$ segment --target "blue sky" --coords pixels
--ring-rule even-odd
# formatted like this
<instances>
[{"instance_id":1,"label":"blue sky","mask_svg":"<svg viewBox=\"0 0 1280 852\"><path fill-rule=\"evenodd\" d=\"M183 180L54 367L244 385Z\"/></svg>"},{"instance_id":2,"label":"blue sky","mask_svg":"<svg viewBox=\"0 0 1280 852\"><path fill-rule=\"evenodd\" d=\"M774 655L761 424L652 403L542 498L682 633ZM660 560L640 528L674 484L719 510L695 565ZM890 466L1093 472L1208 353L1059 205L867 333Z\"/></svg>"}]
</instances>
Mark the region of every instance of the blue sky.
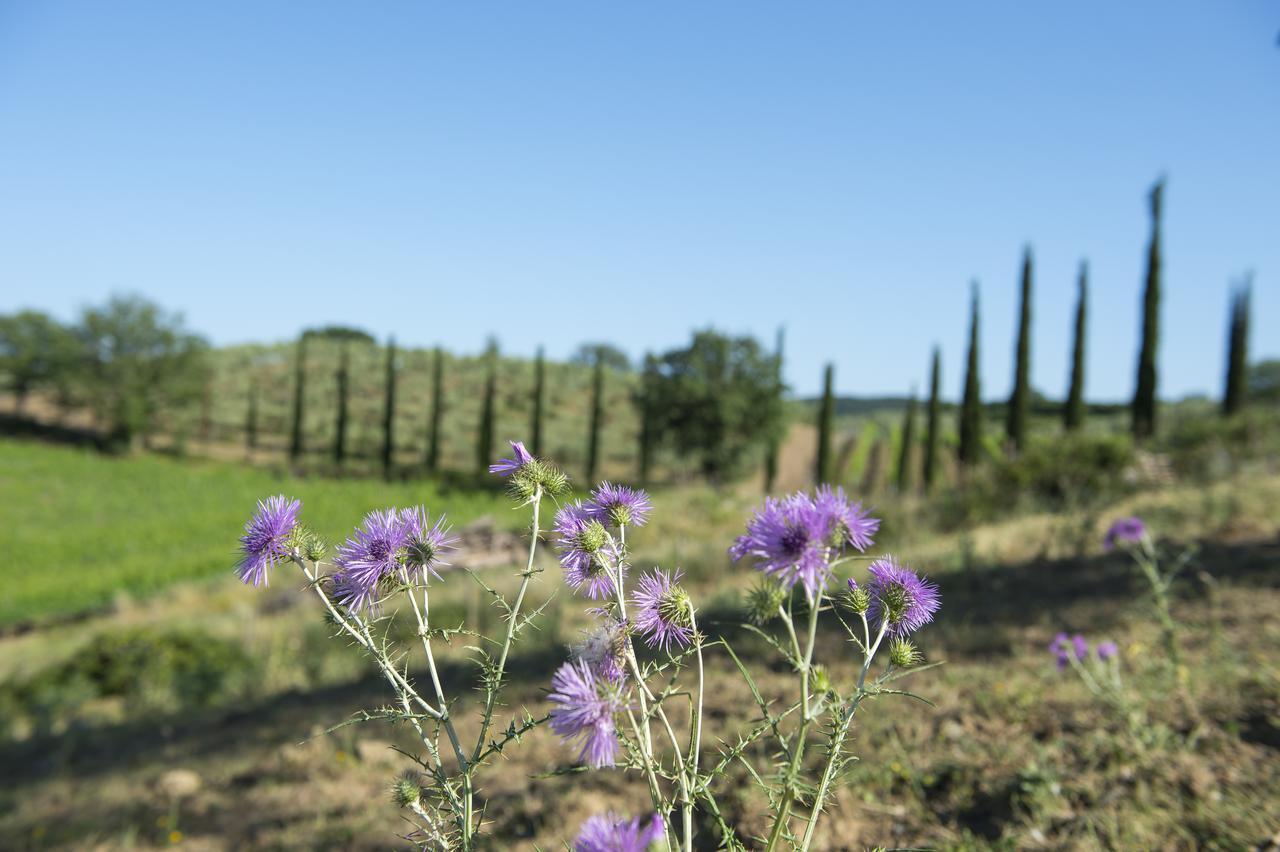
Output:
<instances>
[{"instance_id":1,"label":"blue sky","mask_svg":"<svg viewBox=\"0 0 1280 852\"><path fill-rule=\"evenodd\" d=\"M39 307L65 317L113 292L138 291L182 312L215 343L288 338L307 325L342 321L409 344L477 351L492 332L508 352L566 355L581 341L610 339L634 355L679 344L705 324L772 340L776 326L787 326L789 383L801 394L816 390L823 362L834 360L842 394L900 393L925 382L930 345L942 346L946 394L960 391L969 280L982 282L984 396L1001 398L1011 385L1017 273L1024 243L1035 249L1033 384L1053 396L1064 392L1077 264L1087 256L1092 272L1088 397L1104 401L1132 394L1150 183L1168 174L1161 394L1221 391L1228 283L1247 269L1255 272L1253 357L1280 355L1280 193L1280 2L895 4L821 3L44 3L7 0L0 7L0 308Z\"/></svg>"}]
</instances>

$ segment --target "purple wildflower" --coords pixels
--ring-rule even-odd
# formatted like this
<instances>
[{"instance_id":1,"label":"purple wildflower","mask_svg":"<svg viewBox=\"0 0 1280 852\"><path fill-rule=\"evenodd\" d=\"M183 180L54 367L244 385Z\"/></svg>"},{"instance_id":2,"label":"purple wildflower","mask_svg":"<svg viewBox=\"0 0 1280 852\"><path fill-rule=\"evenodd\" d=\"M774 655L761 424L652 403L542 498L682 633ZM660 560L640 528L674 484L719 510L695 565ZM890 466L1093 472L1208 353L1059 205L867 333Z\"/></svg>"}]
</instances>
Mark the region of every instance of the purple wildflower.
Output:
<instances>
[{"instance_id":1,"label":"purple wildflower","mask_svg":"<svg viewBox=\"0 0 1280 852\"><path fill-rule=\"evenodd\" d=\"M505 477L510 475L529 462L533 461L533 457L526 449L523 443L518 441L509 441L515 457L511 459L501 459L497 462L489 466L489 472Z\"/></svg>"},{"instance_id":2,"label":"purple wildflower","mask_svg":"<svg viewBox=\"0 0 1280 852\"><path fill-rule=\"evenodd\" d=\"M788 589L802 581L811 597L826 582L829 572L828 524L807 494L797 493L781 499L767 498L763 506L748 523L746 534L739 537L728 553L736 561L751 555L756 561L757 567L765 573L777 577Z\"/></svg>"},{"instance_id":3,"label":"purple wildflower","mask_svg":"<svg viewBox=\"0 0 1280 852\"><path fill-rule=\"evenodd\" d=\"M688 595L678 584L682 575L677 571L674 577L657 568L639 578L632 600L635 608L634 625L650 647L667 651L673 643L679 646L688 646L693 636L692 605Z\"/></svg>"},{"instance_id":4,"label":"purple wildflower","mask_svg":"<svg viewBox=\"0 0 1280 852\"><path fill-rule=\"evenodd\" d=\"M851 547L864 553L871 545L880 525L879 519L871 518L860 502L849 500L842 487L821 486L812 500L820 522L827 527L827 542L836 549Z\"/></svg>"},{"instance_id":5,"label":"purple wildflower","mask_svg":"<svg viewBox=\"0 0 1280 852\"><path fill-rule=\"evenodd\" d=\"M880 621L886 621L886 635L902 638L929 623L940 606L940 596L937 586L921 577L911 568L898 564L891 556L873 562L868 569L872 577L868 585L870 600L867 617L879 628Z\"/></svg>"},{"instance_id":6,"label":"purple wildflower","mask_svg":"<svg viewBox=\"0 0 1280 852\"><path fill-rule=\"evenodd\" d=\"M586 663L597 676L619 685L625 675L625 654L626 632L623 624L610 618L597 628L584 634L582 641L572 646L571 651L573 660Z\"/></svg>"},{"instance_id":7,"label":"purple wildflower","mask_svg":"<svg viewBox=\"0 0 1280 852\"><path fill-rule=\"evenodd\" d=\"M289 557L290 547L289 542L297 526L302 502L280 495L258 501L255 514L245 525L245 534L240 538L242 555L235 571L242 582L256 586L267 584L269 580L267 571Z\"/></svg>"},{"instance_id":8,"label":"purple wildflower","mask_svg":"<svg viewBox=\"0 0 1280 852\"><path fill-rule=\"evenodd\" d=\"M430 576L440 578L437 568L449 565L440 558L444 552L455 549L457 538L449 533L451 528L442 514L431 524L429 515L422 506L400 510L399 516L405 538L404 564L410 571L419 573L424 581Z\"/></svg>"},{"instance_id":9,"label":"purple wildflower","mask_svg":"<svg viewBox=\"0 0 1280 852\"><path fill-rule=\"evenodd\" d=\"M1099 659L1105 662L1117 656L1118 654L1118 645L1113 641L1104 641L1098 645L1096 650Z\"/></svg>"},{"instance_id":10,"label":"purple wildflower","mask_svg":"<svg viewBox=\"0 0 1280 852\"><path fill-rule=\"evenodd\" d=\"M615 685L597 677L585 660L563 664L553 676L550 700L557 705L550 713L550 724L553 731L568 742L577 741L581 742L580 761L596 768L615 765L618 747L614 724L614 714L622 709L621 697Z\"/></svg>"},{"instance_id":11,"label":"purple wildflower","mask_svg":"<svg viewBox=\"0 0 1280 852\"><path fill-rule=\"evenodd\" d=\"M1060 632L1055 637L1048 649L1055 654L1058 669L1063 670L1068 666L1072 655L1079 662L1084 662L1089 656L1089 645L1083 636L1077 633L1073 636Z\"/></svg>"},{"instance_id":12,"label":"purple wildflower","mask_svg":"<svg viewBox=\"0 0 1280 852\"><path fill-rule=\"evenodd\" d=\"M620 485L615 485L606 481L601 483L592 493L592 500L583 508L594 518L603 524L618 527L626 525L643 526L652 510L652 505L648 495L645 491Z\"/></svg>"},{"instance_id":13,"label":"purple wildflower","mask_svg":"<svg viewBox=\"0 0 1280 852\"><path fill-rule=\"evenodd\" d=\"M1104 550L1109 551L1113 550L1117 545L1142 543L1147 534L1147 530L1143 521L1136 516L1117 520L1109 527L1104 539Z\"/></svg>"},{"instance_id":14,"label":"purple wildflower","mask_svg":"<svg viewBox=\"0 0 1280 852\"><path fill-rule=\"evenodd\" d=\"M573 846L574 852L645 852L651 844L662 839L666 831L662 818L656 813L643 822L639 816L628 820L612 812L591 816L582 825Z\"/></svg>"},{"instance_id":15,"label":"purple wildflower","mask_svg":"<svg viewBox=\"0 0 1280 852\"><path fill-rule=\"evenodd\" d=\"M369 512L355 534L339 547L335 561L340 569L334 574L335 595L340 603L349 609L372 608L377 602L380 587L384 581L398 573L402 567L401 557L409 539L409 529L401 513L394 509Z\"/></svg>"},{"instance_id":16,"label":"purple wildflower","mask_svg":"<svg viewBox=\"0 0 1280 852\"><path fill-rule=\"evenodd\" d=\"M614 551L611 538L600 521L592 517L588 509L576 501L561 508L555 518L555 530L559 537L556 543L561 547L560 559L567 584L575 590L581 590L589 599L609 598L616 592L610 569L624 570Z\"/></svg>"}]
</instances>

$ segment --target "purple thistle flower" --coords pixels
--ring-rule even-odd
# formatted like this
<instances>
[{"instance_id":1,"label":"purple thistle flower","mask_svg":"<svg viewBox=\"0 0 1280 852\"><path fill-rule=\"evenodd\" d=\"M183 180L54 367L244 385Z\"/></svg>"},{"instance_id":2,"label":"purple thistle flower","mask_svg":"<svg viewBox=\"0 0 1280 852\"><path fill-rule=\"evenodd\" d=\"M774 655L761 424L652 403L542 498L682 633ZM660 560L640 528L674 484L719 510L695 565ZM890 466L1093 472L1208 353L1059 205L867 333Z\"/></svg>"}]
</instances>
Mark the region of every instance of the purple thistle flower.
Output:
<instances>
[{"instance_id":1,"label":"purple thistle flower","mask_svg":"<svg viewBox=\"0 0 1280 852\"><path fill-rule=\"evenodd\" d=\"M779 579L786 587L791 588L798 582L803 582L811 598L826 581L829 573L828 521L805 493L796 493L781 499L768 498L748 523L746 534L739 537L728 553L736 561L751 555L760 570Z\"/></svg>"},{"instance_id":2,"label":"purple thistle flower","mask_svg":"<svg viewBox=\"0 0 1280 852\"><path fill-rule=\"evenodd\" d=\"M504 458L489 466L490 473L506 477L533 460L533 456L527 451L523 443L518 441L509 441L515 457L511 459Z\"/></svg>"},{"instance_id":3,"label":"purple thistle flower","mask_svg":"<svg viewBox=\"0 0 1280 852\"><path fill-rule=\"evenodd\" d=\"M598 679L586 661L565 662L553 675L549 700L558 705L550 711L550 725L553 731L567 742L581 742L579 761L596 768L615 765L618 747L614 724L614 714L623 708L621 697L616 686L603 679Z\"/></svg>"},{"instance_id":4,"label":"purple thistle flower","mask_svg":"<svg viewBox=\"0 0 1280 852\"><path fill-rule=\"evenodd\" d=\"M1105 662L1117 656L1118 654L1118 645L1113 641L1104 641L1098 645L1096 650L1099 659Z\"/></svg>"},{"instance_id":5,"label":"purple thistle flower","mask_svg":"<svg viewBox=\"0 0 1280 852\"><path fill-rule=\"evenodd\" d=\"M419 573L424 582L429 576L440 578L437 568L449 565L440 558L445 552L454 550L457 538L451 534L451 526L446 522L445 515L440 515L432 525L429 515L422 506L400 510L399 516L405 538L404 564L410 571Z\"/></svg>"},{"instance_id":6,"label":"purple thistle flower","mask_svg":"<svg viewBox=\"0 0 1280 852\"><path fill-rule=\"evenodd\" d=\"M652 510L652 506L649 496L645 491L607 482L601 483L592 493L592 500L583 508L594 518L603 524L618 527L626 525L643 526Z\"/></svg>"},{"instance_id":7,"label":"purple thistle flower","mask_svg":"<svg viewBox=\"0 0 1280 852\"><path fill-rule=\"evenodd\" d=\"M242 582L256 586L267 584L269 580L267 571L289 557L290 540L297 526L302 502L279 495L258 501L255 514L245 525L245 534L240 538L242 555L235 571Z\"/></svg>"},{"instance_id":8,"label":"purple thistle flower","mask_svg":"<svg viewBox=\"0 0 1280 852\"><path fill-rule=\"evenodd\" d=\"M582 641L570 647L573 661L586 663L596 676L617 684L621 683L625 674L625 652L626 634L624 624L610 618L595 629L584 634Z\"/></svg>"},{"instance_id":9,"label":"purple thistle flower","mask_svg":"<svg viewBox=\"0 0 1280 852\"><path fill-rule=\"evenodd\" d=\"M557 514L554 527L558 536L557 543L561 547L560 559L567 584L576 591L580 590L590 599L610 598L616 591L610 569L620 571L624 570L613 547L611 538L600 521L591 516L590 511L579 502L564 505Z\"/></svg>"},{"instance_id":10,"label":"purple thistle flower","mask_svg":"<svg viewBox=\"0 0 1280 852\"><path fill-rule=\"evenodd\" d=\"M868 569L872 576L868 586L870 602L867 614L878 630L881 620L887 621L886 635L900 637L908 635L931 621L940 606L940 595L936 585L920 577L914 570L899 564L891 556L873 562Z\"/></svg>"},{"instance_id":11,"label":"purple thistle flower","mask_svg":"<svg viewBox=\"0 0 1280 852\"><path fill-rule=\"evenodd\" d=\"M824 485L817 490L813 503L820 520L827 527L827 541L836 549L851 547L863 553L872 545L874 536L880 525L879 519L870 517L859 502L849 500L842 487L833 488Z\"/></svg>"},{"instance_id":12,"label":"purple thistle flower","mask_svg":"<svg viewBox=\"0 0 1280 852\"><path fill-rule=\"evenodd\" d=\"M682 575L678 570L673 577L658 568L640 577L632 599L635 612L633 619L635 627L651 648L668 651L673 643L679 646L688 646L693 636L692 605L688 595L678 584Z\"/></svg>"},{"instance_id":13,"label":"purple thistle flower","mask_svg":"<svg viewBox=\"0 0 1280 852\"><path fill-rule=\"evenodd\" d=\"M1088 643L1082 635L1078 634L1071 636L1061 631L1055 637L1048 649L1055 654L1058 669L1063 670L1068 666L1072 655L1078 662L1083 662L1088 658L1089 652Z\"/></svg>"},{"instance_id":14,"label":"purple thistle flower","mask_svg":"<svg viewBox=\"0 0 1280 852\"><path fill-rule=\"evenodd\" d=\"M339 569L334 575L335 598L348 609L373 608L377 603L380 587L385 580L399 573L403 565L401 559L409 538L409 530L401 512L393 509L370 512L351 538L347 539L338 549L335 561Z\"/></svg>"},{"instance_id":15,"label":"purple thistle flower","mask_svg":"<svg viewBox=\"0 0 1280 852\"><path fill-rule=\"evenodd\" d=\"M1143 521L1136 516L1117 520L1109 528L1104 539L1104 550L1109 551L1113 550L1117 545L1142 543L1147 534L1147 530Z\"/></svg>"},{"instance_id":16,"label":"purple thistle flower","mask_svg":"<svg viewBox=\"0 0 1280 852\"><path fill-rule=\"evenodd\" d=\"M573 846L574 852L645 852L651 844L661 840L665 833L665 826L661 817L656 812L647 820L643 821L638 817L628 820L612 812L591 816L582 825Z\"/></svg>"}]
</instances>

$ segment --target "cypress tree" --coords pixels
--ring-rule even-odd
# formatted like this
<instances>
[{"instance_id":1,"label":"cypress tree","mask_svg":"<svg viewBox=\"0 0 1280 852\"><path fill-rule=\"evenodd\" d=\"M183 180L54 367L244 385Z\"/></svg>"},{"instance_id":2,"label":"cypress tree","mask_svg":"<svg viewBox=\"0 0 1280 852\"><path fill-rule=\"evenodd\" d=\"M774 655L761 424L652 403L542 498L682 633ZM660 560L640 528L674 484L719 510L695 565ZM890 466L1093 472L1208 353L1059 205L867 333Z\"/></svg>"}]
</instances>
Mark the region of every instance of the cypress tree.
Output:
<instances>
[{"instance_id":1,"label":"cypress tree","mask_svg":"<svg viewBox=\"0 0 1280 852\"><path fill-rule=\"evenodd\" d=\"M1067 431L1077 430L1083 425L1085 414L1084 392L1086 327L1088 282L1088 261L1081 261L1078 285L1078 298L1075 319L1071 377L1069 390L1064 412L1064 426Z\"/></svg>"},{"instance_id":2,"label":"cypress tree","mask_svg":"<svg viewBox=\"0 0 1280 852\"><path fill-rule=\"evenodd\" d=\"M497 345L495 341L490 341L486 354L487 372L478 431L476 449L477 469L480 475L486 474L492 455L495 410Z\"/></svg>"},{"instance_id":3,"label":"cypress tree","mask_svg":"<svg viewBox=\"0 0 1280 852\"><path fill-rule=\"evenodd\" d=\"M1247 371L1247 343L1250 314L1251 282L1247 279L1232 293L1230 309L1230 321L1226 383L1222 406L1223 414L1229 416L1238 412L1243 408L1246 401Z\"/></svg>"},{"instance_id":4,"label":"cypress tree","mask_svg":"<svg viewBox=\"0 0 1280 852\"><path fill-rule=\"evenodd\" d=\"M897 467L897 483L899 491L906 493L911 487L911 468L910 464L912 447L915 441L916 402L916 392L913 386L904 416L902 437Z\"/></svg>"},{"instance_id":5,"label":"cypress tree","mask_svg":"<svg viewBox=\"0 0 1280 852\"><path fill-rule=\"evenodd\" d=\"M1025 448L1030 397L1030 329L1031 321L1032 259L1031 248L1026 247L1022 266L1020 312L1015 357L1014 387L1008 404L1006 428L1007 437L1013 452L1017 453Z\"/></svg>"},{"instance_id":6,"label":"cypress tree","mask_svg":"<svg viewBox=\"0 0 1280 852\"><path fill-rule=\"evenodd\" d=\"M834 365L828 362L824 371L824 391L818 414L818 442L815 466L815 481L819 484L826 482L830 475L830 463L832 423L834 411L833 385L834 381Z\"/></svg>"},{"instance_id":7,"label":"cypress tree","mask_svg":"<svg viewBox=\"0 0 1280 852\"><path fill-rule=\"evenodd\" d=\"M386 359L385 374L382 462L384 477L390 479L393 471L394 461L394 430L396 379L396 347L393 337L388 342Z\"/></svg>"},{"instance_id":8,"label":"cypress tree","mask_svg":"<svg viewBox=\"0 0 1280 852\"><path fill-rule=\"evenodd\" d=\"M439 468L439 457L443 408L443 353L441 347L436 347L434 351L432 374L431 408L426 458L426 465L429 472L436 473Z\"/></svg>"},{"instance_id":9,"label":"cypress tree","mask_svg":"<svg viewBox=\"0 0 1280 852\"><path fill-rule=\"evenodd\" d=\"M544 349L540 346L537 351L534 372L534 384L532 404L531 437L531 451L534 456L541 456L542 450L543 416L543 410L545 387L545 372Z\"/></svg>"},{"instance_id":10,"label":"cypress tree","mask_svg":"<svg viewBox=\"0 0 1280 852\"><path fill-rule=\"evenodd\" d=\"M638 480L641 485L648 484L654 446L657 435L656 411L654 409L655 386L660 377L657 357L648 352L644 358L644 363L640 387L635 399L640 420L638 458Z\"/></svg>"},{"instance_id":11,"label":"cypress tree","mask_svg":"<svg viewBox=\"0 0 1280 852\"><path fill-rule=\"evenodd\" d=\"M295 382L295 390L292 417L290 448L290 460L296 464L300 459L304 449L303 427L305 392L306 364L306 334L299 339L296 349Z\"/></svg>"},{"instance_id":12,"label":"cypress tree","mask_svg":"<svg viewBox=\"0 0 1280 852\"><path fill-rule=\"evenodd\" d=\"M347 427L348 423L350 374L349 369L349 343L344 342L341 346L338 367L335 375L337 399L336 417L333 450L333 460L336 465L341 466L345 460Z\"/></svg>"},{"instance_id":13,"label":"cypress tree","mask_svg":"<svg viewBox=\"0 0 1280 852\"><path fill-rule=\"evenodd\" d=\"M1157 412L1156 394L1157 388L1157 366L1156 362L1159 334L1159 311L1161 280L1161 229L1164 182L1162 177L1153 187L1150 194L1150 205L1152 220L1152 232L1149 247L1143 306L1142 342L1139 357L1136 388L1132 404L1132 429L1135 439L1141 440L1153 436L1156 430Z\"/></svg>"},{"instance_id":14,"label":"cypress tree","mask_svg":"<svg viewBox=\"0 0 1280 852\"><path fill-rule=\"evenodd\" d=\"M248 394L248 403L245 428L246 436L246 455L250 460L257 445L258 421L258 387L256 378L251 377Z\"/></svg>"},{"instance_id":15,"label":"cypress tree","mask_svg":"<svg viewBox=\"0 0 1280 852\"><path fill-rule=\"evenodd\" d=\"M771 493L776 480L781 443L784 436L785 428L785 423L779 426L778 432L771 436L766 450L765 465L765 493ZM776 392L779 398L783 396L784 388L782 374L785 337L785 328L781 326L776 331L775 359L776 375Z\"/></svg>"},{"instance_id":16,"label":"cypress tree","mask_svg":"<svg viewBox=\"0 0 1280 852\"><path fill-rule=\"evenodd\" d=\"M940 437L940 394L941 372L940 350L935 346L932 357L929 404L928 405L926 446L923 470L924 487L927 492L932 486L936 478Z\"/></svg>"},{"instance_id":17,"label":"cypress tree","mask_svg":"<svg viewBox=\"0 0 1280 852\"><path fill-rule=\"evenodd\" d=\"M958 455L961 464L968 466L977 462L981 451L982 439L982 407L980 395L979 356L979 303L978 286L975 281L972 286L970 335L964 388L959 425L960 439Z\"/></svg>"},{"instance_id":18,"label":"cypress tree","mask_svg":"<svg viewBox=\"0 0 1280 852\"><path fill-rule=\"evenodd\" d=\"M588 446L587 450L586 479L587 484L594 483L599 458L600 430L602 417L603 403L604 373L604 361L598 352L594 363Z\"/></svg>"}]
</instances>

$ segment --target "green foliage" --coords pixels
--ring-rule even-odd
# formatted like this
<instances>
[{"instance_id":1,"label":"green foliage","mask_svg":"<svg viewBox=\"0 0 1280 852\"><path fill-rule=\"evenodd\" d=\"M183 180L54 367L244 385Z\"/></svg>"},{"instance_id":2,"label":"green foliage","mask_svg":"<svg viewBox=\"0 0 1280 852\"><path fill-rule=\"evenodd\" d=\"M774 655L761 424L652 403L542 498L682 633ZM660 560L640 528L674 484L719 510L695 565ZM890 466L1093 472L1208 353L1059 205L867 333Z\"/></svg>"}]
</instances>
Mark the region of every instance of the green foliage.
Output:
<instances>
[{"instance_id":1,"label":"green foliage","mask_svg":"<svg viewBox=\"0 0 1280 852\"><path fill-rule=\"evenodd\" d=\"M251 379L248 402L245 431L246 435L246 449L250 453L256 449L258 430L258 387L257 382Z\"/></svg>"},{"instance_id":2,"label":"green foliage","mask_svg":"<svg viewBox=\"0 0 1280 852\"><path fill-rule=\"evenodd\" d=\"M570 363L581 366L592 367L599 365L622 372L627 372L631 370L630 358L619 348L609 343L601 342L581 344L570 358Z\"/></svg>"},{"instance_id":3,"label":"green foliage","mask_svg":"<svg viewBox=\"0 0 1280 852\"><path fill-rule=\"evenodd\" d=\"M777 475L780 450L786 426L786 418L781 418L774 434L770 436L766 451L764 477L764 492L769 494L773 490ZM783 362L785 342L785 328L780 326L777 331L774 355L776 376L776 391L780 401L785 392L785 385L783 379Z\"/></svg>"},{"instance_id":4,"label":"green foliage","mask_svg":"<svg viewBox=\"0 0 1280 852\"><path fill-rule=\"evenodd\" d=\"M1207 480L1231 474L1243 464L1255 460L1270 461L1280 457L1280 412L1254 406L1228 418L1216 416L1207 411L1198 415L1178 418L1160 439L1158 448L1168 454L1172 468L1179 475L1201 480Z\"/></svg>"},{"instance_id":5,"label":"green foliage","mask_svg":"<svg viewBox=\"0 0 1280 852\"><path fill-rule=\"evenodd\" d=\"M640 418L640 427L638 431L637 478L639 483L646 484L649 480L654 448L657 439L661 412L658 406L661 402L661 377L658 359L651 353L646 353L640 383L632 394L633 402Z\"/></svg>"},{"instance_id":6,"label":"green foliage","mask_svg":"<svg viewBox=\"0 0 1280 852\"><path fill-rule=\"evenodd\" d=\"M818 434L814 476L815 482L822 483L830 481L832 473L831 466L831 448L833 417L834 377L834 365L828 363L824 370L823 393L817 417L817 428Z\"/></svg>"},{"instance_id":7,"label":"green foliage","mask_svg":"<svg viewBox=\"0 0 1280 852\"><path fill-rule=\"evenodd\" d=\"M395 419L396 369L397 371L395 338L389 340L386 355L383 425L383 440L381 457L384 477L390 478L393 471L394 461L395 435L394 431Z\"/></svg>"},{"instance_id":8,"label":"green foliage","mask_svg":"<svg viewBox=\"0 0 1280 852\"><path fill-rule=\"evenodd\" d=\"M1088 283L1088 261L1081 261L1078 283L1078 296L1074 326L1074 338L1072 354L1072 367L1069 390L1064 410L1064 426L1067 431L1077 430L1083 425L1086 412L1084 397L1086 332Z\"/></svg>"},{"instance_id":9,"label":"green foliage","mask_svg":"<svg viewBox=\"0 0 1280 852\"><path fill-rule=\"evenodd\" d=\"M1224 414L1228 416L1238 413L1246 402L1248 364L1247 363L1248 335L1250 315L1251 281L1247 280L1234 290L1231 297L1228 354L1228 364L1222 408Z\"/></svg>"},{"instance_id":10,"label":"green foliage","mask_svg":"<svg viewBox=\"0 0 1280 852\"><path fill-rule=\"evenodd\" d=\"M296 344L294 386L294 396L291 421L289 452L290 460L296 464L304 451L304 420L306 389L306 346L308 338L304 335Z\"/></svg>"},{"instance_id":11,"label":"green foliage","mask_svg":"<svg viewBox=\"0 0 1280 852\"><path fill-rule=\"evenodd\" d=\"M477 474L483 476L487 471L488 466L493 459L493 452L497 361L498 353L496 341L491 341L486 354L487 362L487 370L479 422L477 430L476 454Z\"/></svg>"},{"instance_id":12,"label":"green foliage","mask_svg":"<svg viewBox=\"0 0 1280 852\"><path fill-rule=\"evenodd\" d=\"M435 472L439 470L440 456L441 430L444 410L443 369L444 353L440 347L436 347L433 354L432 363L430 423L426 457L426 464L428 471Z\"/></svg>"},{"instance_id":13,"label":"green foliage","mask_svg":"<svg viewBox=\"0 0 1280 852\"><path fill-rule=\"evenodd\" d=\"M539 346L535 360L532 403L530 452L535 456L541 455L543 447L543 410L545 395L545 361L543 348Z\"/></svg>"},{"instance_id":14,"label":"green foliage","mask_svg":"<svg viewBox=\"0 0 1280 852\"><path fill-rule=\"evenodd\" d=\"M10 390L14 393L20 411L27 396L32 390L50 388L66 392L82 352L80 343L73 331L46 314L36 311L24 311L11 315L0 316L0 370L7 378Z\"/></svg>"},{"instance_id":15,"label":"green foliage","mask_svg":"<svg viewBox=\"0 0 1280 852\"><path fill-rule=\"evenodd\" d=\"M1014 452L1021 452L1026 446L1028 413L1031 397L1029 377L1030 371L1030 346L1032 279L1032 254L1029 246L1024 253L1022 269L1020 309L1015 356L1015 368L1014 385L1007 411L1006 434Z\"/></svg>"},{"instance_id":16,"label":"green foliage","mask_svg":"<svg viewBox=\"0 0 1280 852\"><path fill-rule=\"evenodd\" d=\"M350 372L349 366L350 358L349 347L344 340L335 377L337 392L333 449L333 458L335 465L340 467L345 461L346 451L349 402Z\"/></svg>"},{"instance_id":17,"label":"green foliage","mask_svg":"<svg viewBox=\"0 0 1280 852\"><path fill-rule=\"evenodd\" d=\"M603 402L605 375L605 361L600 357L594 364L590 410L590 415L585 482L589 485L595 482L600 448L600 435L603 413Z\"/></svg>"},{"instance_id":18,"label":"green foliage","mask_svg":"<svg viewBox=\"0 0 1280 852\"><path fill-rule=\"evenodd\" d=\"M1157 354L1159 338L1159 307L1161 295L1161 274L1162 268L1161 247L1162 202L1165 179L1160 178L1150 192L1150 205L1152 220L1152 233L1149 248L1143 303L1142 341L1139 357L1136 389L1132 404L1132 431L1136 440L1144 440L1155 435L1157 418Z\"/></svg>"},{"instance_id":19,"label":"green foliage","mask_svg":"<svg viewBox=\"0 0 1280 852\"><path fill-rule=\"evenodd\" d=\"M1273 404L1280 403L1280 359L1270 359L1251 365L1247 372L1247 386L1249 399L1254 402Z\"/></svg>"},{"instance_id":20,"label":"green foliage","mask_svg":"<svg viewBox=\"0 0 1280 852\"><path fill-rule=\"evenodd\" d=\"M982 422L983 418L981 398L979 348L979 305L978 284L972 284L970 330L964 390L960 414L959 430L960 438L958 457L963 465L970 466L977 462L982 452Z\"/></svg>"},{"instance_id":21,"label":"green foliage","mask_svg":"<svg viewBox=\"0 0 1280 852\"><path fill-rule=\"evenodd\" d=\"M314 339L330 341L340 343L351 343L366 344L371 346L376 344L376 339L366 331L352 327L336 325L329 325L323 327L308 329L303 332L302 339Z\"/></svg>"},{"instance_id":22,"label":"green foliage","mask_svg":"<svg viewBox=\"0 0 1280 852\"><path fill-rule=\"evenodd\" d=\"M940 433L941 427L940 412L941 360L940 350L935 346L932 357L929 401L928 405L926 447L923 468L924 487L927 492L932 488L938 472Z\"/></svg>"},{"instance_id":23,"label":"green foliage","mask_svg":"<svg viewBox=\"0 0 1280 852\"><path fill-rule=\"evenodd\" d=\"M911 458L915 442L916 416L916 396L913 388L909 399L908 406L904 415L897 465L897 485L900 491L906 492L912 488L912 479Z\"/></svg>"}]
</instances>

